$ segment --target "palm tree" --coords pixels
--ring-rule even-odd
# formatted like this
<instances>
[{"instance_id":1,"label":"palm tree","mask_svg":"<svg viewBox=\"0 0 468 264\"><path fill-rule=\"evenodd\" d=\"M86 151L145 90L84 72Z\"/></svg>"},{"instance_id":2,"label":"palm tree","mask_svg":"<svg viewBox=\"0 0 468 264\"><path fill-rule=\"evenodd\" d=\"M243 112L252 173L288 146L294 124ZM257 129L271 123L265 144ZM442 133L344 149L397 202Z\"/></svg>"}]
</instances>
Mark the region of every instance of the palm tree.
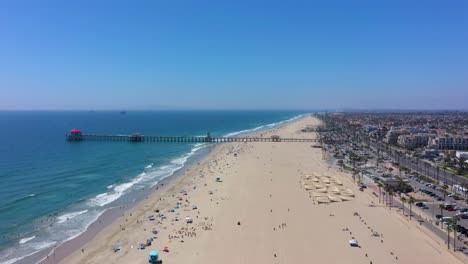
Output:
<instances>
[{"instance_id":1,"label":"palm tree","mask_svg":"<svg viewBox=\"0 0 468 264\"><path fill-rule=\"evenodd\" d=\"M466 167L465 163L466 159L462 157L461 156L458 160L459 165L458 163L458 165L459 167L457 171L458 173L459 174L463 176L464 175L465 165Z\"/></svg>"},{"instance_id":2,"label":"palm tree","mask_svg":"<svg viewBox=\"0 0 468 264\"><path fill-rule=\"evenodd\" d=\"M354 183L356 178L357 172L357 171L354 167L352 171L353 183Z\"/></svg>"},{"instance_id":3,"label":"palm tree","mask_svg":"<svg viewBox=\"0 0 468 264\"><path fill-rule=\"evenodd\" d=\"M442 204L439 204L439 208L441 213L441 219L443 218L443 211L445 208L446 207ZM443 230L443 223L441 220L441 225L441 226Z\"/></svg>"},{"instance_id":4,"label":"palm tree","mask_svg":"<svg viewBox=\"0 0 468 264\"><path fill-rule=\"evenodd\" d=\"M415 202L415 200L411 195L408 200L408 202L410 210L410 219L411 221L412 211L412 204L416 203Z\"/></svg>"},{"instance_id":5,"label":"palm tree","mask_svg":"<svg viewBox=\"0 0 468 264\"><path fill-rule=\"evenodd\" d=\"M390 204L388 203L389 199L388 201L389 197L389 192L390 190L388 186L384 186L384 195L385 205L386 205Z\"/></svg>"},{"instance_id":6,"label":"palm tree","mask_svg":"<svg viewBox=\"0 0 468 264\"><path fill-rule=\"evenodd\" d=\"M390 209L391 209L393 202L393 195L394 193L392 189L389 189L388 193L390 202L389 201L390 205Z\"/></svg>"},{"instance_id":7,"label":"palm tree","mask_svg":"<svg viewBox=\"0 0 468 264\"><path fill-rule=\"evenodd\" d=\"M407 200L404 196L400 196L400 198L399 198L402 204L402 208L403 214L404 216L404 212L405 204L407 201Z\"/></svg>"},{"instance_id":8,"label":"palm tree","mask_svg":"<svg viewBox=\"0 0 468 264\"><path fill-rule=\"evenodd\" d=\"M377 185L379 189L379 203L381 203L381 188L383 187L382 183L378 182Z\"/></svg>"},{"instance_id":9,"label":"palm tree","mask_svg":"<svg viewBox=\"0 0 468 264\"><path fill-rule=\"evenodd\" d=\"M453 216L452 219L454 236L453 241L453 249L455 252L456 248L456 244L457 223L460 219L458 216Z\"/></svg>"},{"instance_id":10,"label":"palm tree","mask_svg":"<svg viewBox=\"0 0 468 264\"><path fill-rule=\"evenodd\" d=\"M443 188L444 200L446 199L447 189L450 187L446 184L445 184L441 187Z\"/></svg>"},{"instance_id":11,"label":"palm tree","mask_svg":"<svg viewBox=\"0 0 468 264\"><path fill-rule=\"evenodd\" d=\"M420 172L419 167L420 160L417 156L416 161L417 161L416 164L416 169L418 173Z\"/></svg>"},{"instance_id":12,"label":"palm tree","mask_svg":"<svg viewBox=\"0 0 468 264\"><path fill-rule=\"evenodd\" d=\"M446 226L447 234L447 244L449 250L450 248L450 232L452 231L452 227L450 223L450 221L449 221Z\"/></svg>"}]
</instances>

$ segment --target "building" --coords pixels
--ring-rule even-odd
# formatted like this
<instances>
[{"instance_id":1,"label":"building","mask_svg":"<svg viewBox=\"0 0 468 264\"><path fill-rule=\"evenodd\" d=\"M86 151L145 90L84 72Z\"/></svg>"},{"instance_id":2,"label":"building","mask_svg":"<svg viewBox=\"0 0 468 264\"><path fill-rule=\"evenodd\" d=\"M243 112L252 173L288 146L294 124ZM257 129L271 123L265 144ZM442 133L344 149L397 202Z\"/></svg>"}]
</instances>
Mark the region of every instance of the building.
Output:
<instances>
[{"instance_id":1,"label":"building","mask_svg":"<svg viewBox=\"0 0 468 264\"><path fill-rule=\"evenodd\" d=\"M433 136L435 135L425 134L415 134L413 135L401 135L399 136L397 141L398 145L399 145L407 149L413 149L427 146L432 135Z\"/></svg>"},{"instance_id":2,"label":"building","mask_svg":"<svg viewBox=\"0 0 468 264\"><path fill-rule=\"evenodd\" d=\"M430 149L426 149L424 150L420 153L421 157L429 159L436 158L438 158L440 156L440 152L438 150Z\"/></svg>"},{"instance_id":3,"label":"building","mask_svg":"<svg viewBox=\"0 0 468 264\"><path fill-rule=\"evenodd\" d=\"M468 136L452 136L446 135L448 136L438 136L430 139L429 147L436 149L443 150L468 150Z\"/></svg>"},{"instance_id":4,"label":"building","mask_svg":"<svg viewBox=\"0 0 468 264\"><path fill-rule=\"evenodd\" d=\"M380 140L384 138L388 131L389 130L385 127L380 127L376 130L374 130L368 133L371 138L378 140Z\"/></svg>"},{"instance_id":5,"label":"building","mask_svg":"<svg viewBox=\"0 0 468 264\"><path fill-rule=\"evenodd\" d=\"M75 128L71 130L69 134L67 134L67 140L72 141L78 141L82 140L82 133L79 129Z\"/></svg>"},{"instance_id":6,"label":"building","mask_svg":"<svg viewBox=\"0 0 468 264\"><path fill-rule=\"evenodd\" d=\"M405 130L396 130L392 128L387 132L385 139L383 141L389 144L397 144L398 138L398 137L402 135L406 135L410 133L409 132Z\"/></svg>"}]
</instances>

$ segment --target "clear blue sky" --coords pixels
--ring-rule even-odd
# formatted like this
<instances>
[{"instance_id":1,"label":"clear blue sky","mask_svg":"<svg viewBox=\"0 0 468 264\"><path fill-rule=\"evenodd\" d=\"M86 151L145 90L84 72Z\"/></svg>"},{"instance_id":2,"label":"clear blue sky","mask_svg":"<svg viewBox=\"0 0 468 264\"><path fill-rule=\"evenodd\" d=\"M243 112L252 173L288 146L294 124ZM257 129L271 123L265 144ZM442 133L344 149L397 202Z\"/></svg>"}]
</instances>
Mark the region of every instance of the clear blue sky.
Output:
<instances>
[{"instance_id":1,"label":"clear blue sky","mask_svg":"<svg viewBox=\"0 0 468 264\"><path fill-rule=\"evenodd\" d=\"M10 0L0 2L0 109L152 109L156 108L235 109L296 109L339 108L468 109L468 1L325 1L321 4L315 1L208 1L149 0L145 1L85 1Z\"/></svg>"}]
</instances>

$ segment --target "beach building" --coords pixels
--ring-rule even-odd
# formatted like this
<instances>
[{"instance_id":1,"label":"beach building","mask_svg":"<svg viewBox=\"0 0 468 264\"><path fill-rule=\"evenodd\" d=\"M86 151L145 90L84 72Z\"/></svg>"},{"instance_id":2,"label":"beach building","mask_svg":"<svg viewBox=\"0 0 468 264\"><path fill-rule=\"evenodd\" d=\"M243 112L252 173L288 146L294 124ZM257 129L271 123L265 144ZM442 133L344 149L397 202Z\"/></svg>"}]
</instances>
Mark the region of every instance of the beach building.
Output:
<instances>
[{"instance_id":1,"label":"beach building","mask_svg":"<svg viewBox=\"0 0 468 264\"><path fill-rule=\"evenodd\" d=\"M67 139L70 141L79 141L83 139L82 134L82 133L79 129L75 128L73 129L68 133L70 134L67 134Z\"/></svg>"},{"instance_id":2,"label":"beach building","mask_svg":"<svg viewBox=\"0 0 468 264\"><path fill-rule=\"evenodd\" d=\"M399 130L401 129L396 130L392 127L387 133L385 138L384 141L385 142L389 144L397 144L398 138L399 136L404 135L408 135L409 133L408 131L404 130Z\"/></svg>"},{"instance_id":3,"label":"beach building","mask_svg":"<svg viewBox=\"0 0 468 264\"><path fill-rule=\"evenodd\" d=\"M444 136L437 136L433 138L430 139L429 146L431 148L442 150L468 150L468 136L453 136L448 135Z\"/></svg>"},{"instance_id":4,"label":"beach building","mask_svg":"<svg viewBox=\"0 0 468 264\"><path fill-rule=\"evenodd\" d=\"M407 149L413 149L427 146L432 135L432 137L435 135L427 134L414 134L412 135L400 135L397 142L398 144L399 145Z\"/></svg>"}]
</instances>

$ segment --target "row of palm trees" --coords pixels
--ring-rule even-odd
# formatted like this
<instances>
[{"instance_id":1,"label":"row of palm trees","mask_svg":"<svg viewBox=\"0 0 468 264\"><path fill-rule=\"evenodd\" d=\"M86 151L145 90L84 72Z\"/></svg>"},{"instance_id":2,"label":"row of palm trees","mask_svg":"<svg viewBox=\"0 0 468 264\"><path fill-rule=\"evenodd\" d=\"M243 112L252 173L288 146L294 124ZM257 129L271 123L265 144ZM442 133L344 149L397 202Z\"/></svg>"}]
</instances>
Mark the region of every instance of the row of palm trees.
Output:
<instances>
[{"instance_id":1,"label":"row of palm trees","mask_svg":"<svg viewBox=\"0 0 468 264\"><path fill-rule=\"evenodd\" d=\"M404 215L405 209L405 203L408 203L409 207L409 214L411 220L412 218L412 206L415 202L415 199L411 196L410 195L407 199L405 196L400 196L400 200L402 204L403 215Z\"/></svg>"},{"instance_id":2,"label":"row of palm trees","mask_svg":"<svg viewBox=\"0 0 468 264\"><path fill-rule=\"evenodd\" d=\"M449 250L450 248L450 232L453 232L453 250L455 253L456 249L457 231L457 222L461 219L457 216L453 216L448 222L446 225L447 237L447 245Z\"/></svg>"},{"instance_id":3,"label":"row of palm trees","mask_svg":"<svg viewBox=\"0 0 468 264\"><path fill-rule=\"evenodd\" d=\"M450 248L450 232L453 232L453 249L455 252L456 248L456 240L457 224L460 219L460 217L458 216L453 216L447 223L445 228L447 232L447 245L449 250ZM440 204L439 207L441 214L441 220L443 217L443 211L445 208L446 207L442 204ZM441 222L442 228L443 230L443 222Z\"/></svg>"},{"instance_id":4,"label":"row of palm trees","mask_svg":"<svg viewBox=\"0 0 468 264\"><path fill-rule=\"evenodd\" d=\"M390 207L390 209L393 205L393 197L395 194L394 190L388 186L384 185L380 182L377 183L377 184L379 191L379 203L384 203ZM401 197L399 198L403 205L403 214L404 212L405 207L405 203L409 203L410 215L410 220L412 216L412 206L415 202L415 199L412 197L407 198L403 196L399 196ZM382 191L383 188L383 193Z\"/></svg>"},{"instance_id":5,"label":"row of palm trees","mask_svg":"<svg viewBox=\"0 0 468 264\"><path fill-rule=\"evenodd\" d=\"M456 251L456 244L457 234L456 236L457 228L457 222L461 219L457 216L453 216L447 223L445 228L447 232L447 245L450 250L450 233L453 232L453 250ZM393 197L394 193L391 188L384 186L379 182L377 185L379 189L379 203L384 202L392 208ZM399 199L402 204L403 216L405 211L405 204L408 203L409 207L409 216L412 220L412 206L415 202L414 198L410 196L408 198L404 196L400 196ZM443 217L443 211L446 207L440 203L439 208L441 211L441 217ZM382 192L382 188L383 188L385 192ZM383 198L380 197L383 195ZM442 228L443 230L443 225Z\"/></svg>"}]
</instances>

